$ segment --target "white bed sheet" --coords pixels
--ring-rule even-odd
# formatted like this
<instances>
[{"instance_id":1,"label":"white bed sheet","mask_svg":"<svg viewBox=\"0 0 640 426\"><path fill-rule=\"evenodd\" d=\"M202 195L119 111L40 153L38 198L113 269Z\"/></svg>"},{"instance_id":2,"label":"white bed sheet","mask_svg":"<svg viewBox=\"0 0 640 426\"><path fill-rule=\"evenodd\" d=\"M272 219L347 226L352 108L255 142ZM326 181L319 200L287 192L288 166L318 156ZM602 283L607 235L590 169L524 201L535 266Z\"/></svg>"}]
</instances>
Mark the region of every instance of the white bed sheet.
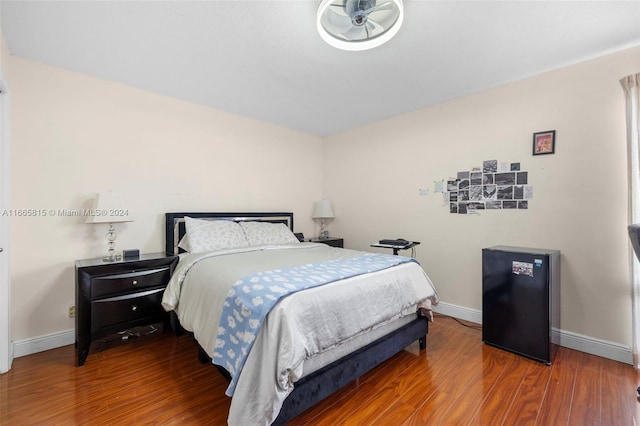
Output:
<instances>
[{"instance_id":1,"label":"white bed sheet","mask_svg":"<svg viewBox=\"0 0 640 426\"><path fill-rule=\"evenodd\" d=\"M339 358L336 354L349 351L361 335L389 324L403 317L414 316L418 306L430 309L432 303L437 303L438 296L429 278L419 265L412 262L370 274L355 277L292 294L278 303L268 315L240 374L231 405L228 421L229 425L268 425L276 418L284 401L299 378ZM270 258L267 264L276 259L285 267L293 266L311 256L324 260L339 257L352 257L363 253L351 250L337 249L321 244L307 244L287 246L273 246L186 256L182 258L164 295L163 306L168 310L175 310L183 327L192 332L205 351L211 356L215 345L218 321L224 299L234 276L245 274L248 259ZM215 274L217 279L212 279L210 269L201 265L208 263L230 263L231 272ZM325 360L320 363L307 360L324 356Z\"/></svg>"},{"instance_id":2,"label":"white bed sheet","mask_svg":"<svg viewBox=\"0 0 640 426\"><path fill-rule=\"evenodd\" d=\"M303 370L301 378L305 377L314 372L358 350L386 335L408 324L416 319L416 313L412 313L404 316L380 326L367 332L359 334L353 338L341 343L333 348L310 357L306 358L303 363Z\"/></svg>"}]
</instances>

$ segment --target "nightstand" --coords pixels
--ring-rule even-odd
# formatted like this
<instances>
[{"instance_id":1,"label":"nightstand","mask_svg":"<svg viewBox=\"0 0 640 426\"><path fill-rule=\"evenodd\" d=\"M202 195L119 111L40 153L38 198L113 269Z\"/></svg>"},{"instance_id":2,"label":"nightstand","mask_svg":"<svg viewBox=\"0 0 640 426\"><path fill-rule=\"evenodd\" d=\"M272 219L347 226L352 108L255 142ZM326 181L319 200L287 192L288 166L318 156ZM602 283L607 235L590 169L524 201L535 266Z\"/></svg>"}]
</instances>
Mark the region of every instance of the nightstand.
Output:
<instances>
[{"instance_id":1,"label":"nightstand","mask_svg":"<svg viewBox=\"0 0 640 426\"><path fill-rule=\"evenodd\" d=\"M344 248L344 242L343 238L327 237L329 238L311 238L308 240L309 242L322 243L333 247Z\"/></svg>"},{"instance_id":2,"label":"nightstand","mask_svg":"<svg viewBox=\"0 0 640 426\"><path fill-rule=\"evenodd\" d=\"M100 259L77 260L75 264L76 276L76 343L79 367L83 365L88 355L91 343L107 336L135 327L163 322L168 324L169 314L160 306L164 290L178 262L178 256L167 256L163 253L141 254L138 258L106 263Z\"/></svg>"}]
</instances>

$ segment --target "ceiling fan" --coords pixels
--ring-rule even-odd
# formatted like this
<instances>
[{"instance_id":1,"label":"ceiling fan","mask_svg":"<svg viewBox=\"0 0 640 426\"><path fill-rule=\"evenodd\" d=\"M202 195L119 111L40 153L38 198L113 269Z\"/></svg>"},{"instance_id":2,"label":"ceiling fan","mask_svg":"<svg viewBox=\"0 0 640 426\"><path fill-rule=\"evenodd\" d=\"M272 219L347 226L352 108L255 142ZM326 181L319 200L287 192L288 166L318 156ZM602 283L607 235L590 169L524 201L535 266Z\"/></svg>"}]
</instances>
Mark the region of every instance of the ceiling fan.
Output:
<instances>
[{"instance_id":1,"label":"ceiling fan","mask_svg":"<svg viewBox=\"0 0 640 426\"><path fill-rule=\"evenodd\" d=\"M404 15L402 0L323 0L319 7L317 17L317 28L322 38L331 45L339 49L354 51L370 49L382 45L393 37L401 27Z\"/></svg>"}]
</instances>

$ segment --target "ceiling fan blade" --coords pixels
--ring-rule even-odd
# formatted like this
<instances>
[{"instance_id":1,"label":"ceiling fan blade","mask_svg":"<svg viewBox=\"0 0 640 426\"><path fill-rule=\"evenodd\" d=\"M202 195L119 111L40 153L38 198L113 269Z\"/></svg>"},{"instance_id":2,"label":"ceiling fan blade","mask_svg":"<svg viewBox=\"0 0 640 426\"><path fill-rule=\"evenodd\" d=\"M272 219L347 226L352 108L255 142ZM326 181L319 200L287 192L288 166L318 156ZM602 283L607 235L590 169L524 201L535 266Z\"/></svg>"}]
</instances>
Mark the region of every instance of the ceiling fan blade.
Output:
<instances>
[{"instance_id":1,"label":"ceiling fan blade","mask_svg":"<svg viewBox=\"0 0 640 426\"><path fill-rule=\"evenodd\" d=\"M384 3L370 8L365 11L366 14L369 14L373 12L384 10L393 10L394 8L394 3L390 1Z\"/></svg>"},{"instance_id":2,"label":"ceiling fan blade","mask_svg":"<svg viewBox=\"0 0 640 426\"><path fill-rule=\"evenodd\" d=\"M333 8L331 9L327 9L326 14L327 18L331 20L332 19L348 19L350 23L350 16L345 12L347 11L343 8Z\"/></svg>"},{"instance_id":3,"label":"ceiling fan blade","mask_svg":"<svg viewBox=\"0 0 640 426\"><path fill-rule=\"evenodd\" d=\"M351 18L345 14L338 13L332 9L327 9L326 16L325 24L340 32L348 31L347 30L352 27Z\"/></svg>"},{"instance_id":4,"label":"ceiling fan blade","mask_svg":"<svg viewBox=\"0 0 640 426\"><path fill-rule=\"evenodd\" d=\"M345 40L349 41L353 41L366 40L368 37L365 29L362 27L351 26L348 30L337 35Z\"/></svg>"},{"instance_id":5,"label":"ceiling fan blade","mask_svg":"<svg viewBox=\"0 0 640 426\"><path fill-rule=\"evenodd\" d=\"M383 26L371 19L368 19L366 25L369 29L367 32L369 33L368 38L377 36L383 33L384 33L385 29Z\"/></svg>"}]
</instances>

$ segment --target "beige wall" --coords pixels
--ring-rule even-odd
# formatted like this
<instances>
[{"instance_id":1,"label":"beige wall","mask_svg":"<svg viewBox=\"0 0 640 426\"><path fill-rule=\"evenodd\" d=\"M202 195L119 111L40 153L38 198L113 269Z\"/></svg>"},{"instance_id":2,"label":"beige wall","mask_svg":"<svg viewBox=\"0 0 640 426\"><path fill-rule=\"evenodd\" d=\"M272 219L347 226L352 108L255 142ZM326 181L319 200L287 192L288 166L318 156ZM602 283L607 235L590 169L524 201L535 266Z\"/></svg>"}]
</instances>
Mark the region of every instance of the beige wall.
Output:
<instances>
[{"instance_id":1,"label":"beige wall","mask_svg":"<svg viewBox=\"0 0 640 426\"><path fill-rule=\"evenodd\" d=\"M481 248L499 244L562 249L562 330L627 346L631 346L631 306L628 268L626 158L623 93L617 80L640 69L640 49L632 49L321 139L305 134L11 56L9 76L12 92L12 146L11 203L13 208L78 209L89 206L95 191L120 191L137 221L119 225L118 248L138 248L146 252L163 250L162 212L175 210L292 210L296 215L296 229L311 235L317 232L310 218L313 202L324 195L332 201L337 218L327 226L333 235L343 236L348 248L366 249L379 238L400 237L419 240L418 257L436 285L444 303L472 310L481 310ZM99 256L104 248L104 227L85 225L82 218L51 216L36 218L13 218L11 237L12 307L12 340L20 340L71 329L75 325L65 314L74 297L73 259ZM439 194L433 194L434 181L452 177L489 159L521 163L535 192L527 211L488 211L469 216L450 215ZM531 156L531 133L551 129L558 131L555 155ZM428 187L427 197L418 193Z\"/></svg>"},{"instance_id":2,"label":"beige wall","mask_svg":"<svg viewBox=\"0 0 640 426\"><path fill-rule=\"evenodd\" d=\"M369 244L383 238L403 237L421 242L417 256L432 279L444 303L477 311L482 309L481 282L481 249L495 245L509 245L562 250L561 330L631 347L631 309L628 242L625 106L619 78L640 71L640 49L635 48L534 77L359 128L327 138L324 147L324 195L332 201L336 218L330 226L332 234L344 236L346 247L369 250ZM522 169L529 171L529 182L534 188L534 199L530 201L528 210L510 211L484 211L477 215L451 215L439 195L433 193L434 181L446 179L491 159L508 162L520 162ZM555 155L532 156L532 132L551 130L558 132ZM418 189L429 188L429 195L421 196Z\"/></svg>"},{"instance_id":3,"label":"beige wall","mask_svg":"<svg viewBox=\"0 0 640 426\"><path fill-rule=\"evenodd\" d=\"M10 77L12 92L12 143L11 204L14 209L89 209L95 192L110 190L120 192L136 221L118 225L117 248L138 248L143 252L164 251L163 213L169 211L293 211L297 230L310 234L316 233L311 217L314 201L322 197L322 142L321 138L64 70L12 56ZM75 322L67 317L67 310L74 300L74 260L99 256L106 250L106 225L86 225L83 218L49 214L45 217L13 217L11 235L12 337L14 341L72 329Z\"/></svg>"}]
</instances>

